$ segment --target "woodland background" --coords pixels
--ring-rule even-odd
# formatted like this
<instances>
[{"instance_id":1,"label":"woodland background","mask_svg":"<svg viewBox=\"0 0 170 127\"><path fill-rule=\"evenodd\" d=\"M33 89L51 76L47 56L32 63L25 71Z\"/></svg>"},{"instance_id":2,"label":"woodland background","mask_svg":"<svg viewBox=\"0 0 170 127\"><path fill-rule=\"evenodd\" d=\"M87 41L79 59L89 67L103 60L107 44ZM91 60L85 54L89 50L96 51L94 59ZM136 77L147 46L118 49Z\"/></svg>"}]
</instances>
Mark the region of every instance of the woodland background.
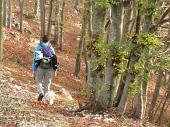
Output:
<instances>
[{"instance_id":1,"label":"woodland background","mask_svg":"<svg viewBox=\"0 0 170 127\"><path fill-rule=\"evenodd\" d=\"M169 106L170 102L170 80L169 71L170 63L169 54L170 48L169 44L170 36L170 1L166 0L85 0L74 0L0 0L0 63L0 122L1 126L36 126L63 126L90 127L94 126L103 127L119 127L127 126L131 127L142 126L161 126L170 127L170 110ZM46 105L37 101L37 95L31 70L31 63L35 45L39 42L41 36L46 34L49 35L50 41L55 48L58 57L59 65L58 74L54 79L51 88L57 95L55 102L52 106Z\"/></svg>"}]
</instances>

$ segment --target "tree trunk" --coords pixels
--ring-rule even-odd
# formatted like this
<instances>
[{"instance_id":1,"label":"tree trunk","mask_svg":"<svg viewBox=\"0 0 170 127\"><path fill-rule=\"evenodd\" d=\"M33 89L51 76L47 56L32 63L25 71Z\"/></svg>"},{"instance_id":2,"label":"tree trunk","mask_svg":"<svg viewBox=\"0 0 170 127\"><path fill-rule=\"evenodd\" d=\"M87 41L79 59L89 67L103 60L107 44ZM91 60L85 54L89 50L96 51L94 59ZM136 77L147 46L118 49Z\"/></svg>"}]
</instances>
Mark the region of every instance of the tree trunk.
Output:
<instances>
[{"instance_id":1,"label":"tree trunk","mask_svg":"<svg viewBox=\"0 0 170 127\"><path fill-rule=\"evenodd\" d=\"M125 111L127 103L128 95L128 89L129 85L133 84L135 80L135 76L136 77L134 70L135 72L135 67L134 67L135 65L138 61L140 57L140 52L136 53L138 52L136 50L140 48L145 48L140 46L142 45L136 44L136 38L139 33L141 24L141 20L140 11L139 9L138 12L136 24L136 28L135 35L132 40L134 45L129 56L127 67L128 71L127 69L127 73L123 79L125 79L124 85L121 86L124 86L122 96L121 94L121 98L117 108L118 112L122 114L123 115Z\"/></svg>"},{"instance_id":2,"label":"tree trunk","mask_svg":"<svg viewBox=\"0 0 170 127\"><path fill-rule=\"evenodd\" d=\"M123 27L124 9L123 2L118 3L120 4L112 5L111 10L111 21L110 28L109 32L110 34L108 38L108 43L112 44L112 45L116 43L120 43L121 38L122 40L123 31ZM107 86L106 87L111 89L108 91L103 91L103 95L102 95L105 99L106 100L106 104L110 104L108 106L111 108L113 105L113 101L117 92L121 75L115 72L115 68L113 67L113 63L112 58L108 58L108 61L106 69L105 77L105 81ZM111 52L113 52L112 50Z\"/></svg>"},{"instance_id":3,"label":"tree trunk","mask_svg":"<svg viewBox=\"0 0 170 127\"><path fill-rule=\"evenodd\" d=\"M3 57L3 30L2 32L3 24L3 13L2 15L3 10L3 6L2 3L3 5L3 0L0 0L0 61L2 61Z\"/></svg>"},{"instance_id":4,"label":"tree trunk","mask_svg":"<svg viewBox=\"0 0 170 127\"><path fill-rule=\"evenodd\" d=\"M55 27L54 40L58 45L59 43L59 39L60 41L59 36L60 38L59 34L60 30L60 25L59 27L60 23L59 24L60 20L60 2L57 0L55 6L56 4L55 8L56 6L55 13Z\"/></svg>"},{"instance_id":5,"label":"tree trunk","mask_svg":"<svg viewBox=\"0 0 170 127\"><path fill-rule=\"evenodd\" d=\"M20 31L22 34L23 30L23 12L24 0L20 0Z\"/></svg>"},{"instance_id":6,"label":"tree trunk","mask_svg":"<svg viewBox=\"0 0 170 127\"><path fill-rule=\"evenodd\" d=\"M88 12L89 6L88 8L88 3L85 3L84 7L83 22L82 26L81 37L79 43L79 48L77 54L75 68L75 73L74 73L76 77L78 77L80 72L81 57L82 56L83 48L84 43L86 39L86 33L87 31L86 30L88 26L87 27L88 23Z\"/></svg>"},{"instance_id":7,"label":"tree trunk","mask_svg":"<svg viewBox=\"0 0 170 127\"><path fill-rule=\"evenodd\" d=\"M7 6L5 5L7 5L7 1L5 0L3 0L3 26L6 26L6 21L7 17L6 19L6 12L7 14L6 10Z\"/></svg>"},{"instance_id":8,"label":"tree trunk","mask_svg":"<svg viewBox=\"0 0 170 127\"><path fill-rule=\"evenodd\" d=\"M161 123L161 120L163 116L167 109L168 103L167 105L168 100L170 97L170 95L167 93L166 92L164 103L163 101L162 107L160 113L156 122L159 124ZM169 90L170 90L170 89L169 88Z\"/></svg>"},{"instance_id":9,"label":"tree trunk","mask_svg":"<svg viewBox=\"0 0 170 127\"><path fill-rule=\"evenodd\" d=\"M59 37L60 41L59 39L60 47L61 52L63 49L63 26L64 22L63 24L64 20L64 12L65 4L65 0L63 0L62 3L61 16L60 29L60 39Z\"/></svg>"},{"instance_id":10,"label":"tree trunk","mask_svg":"<svg viewBox=\"0 0 170 127\"><path fill-rule=\"evenodd\" d=\"M95 51L91 50L90 57L87 62L88 62L89 69L88 76L87 84L89 87L90 88L94 88L94 95L93 93L95 99L92 103L96 102L95 104L95 108L98 108L98 106L103 106L105 105L105 101L104 98L100 97L101 92L103 88L102 86L103 82L103 76L101 72L102 71L97 71L95 67L94 69L94 65L93 61L97 58ZM95 41L91 42L90 46L94 47L96 42L104 40L105 23L106 15L106 8L102 7L95 2L94 2L92 6L93 8L93 12L92 19L93 17L92 28L92 40L94 40Z\"/></svg>"},{"instance_id":11,"label":"tree trunk","mask_svg":"<svg viewBox=\"0 0 170 127\"><path fill-rule=\"evenodd\" d=\"M80 13L80 0L75 0L75 4L74 7L78 13L79 11Z\"/></svg>"},{"instance_id":12,"label":"tree trunk","mask_svg":"<svg viewBox=\"0 0 170 127\"><path fill-rule=\"evenodd\" d=\"M11 30L11 15L12 11L11 4L11 0L8 0L8 26Z\"/></svg>"},{"instance_id":13,"label":"tree trunk","mask_svg":"<svg viewBox=\"0 0 170 127\"><path fill-rule=\"evenodd\" d=\"M169 105L168 100L170 97L170 76L169 79L167 86L166 95L161 109L160 113L158 117L157 122L159 125L161 122L161 120Z\"/></svg>"},{"instance_id":14,"label":"tree trunk","mask_svg":"<svg viewBox=\"0 0 170 127\"><path fill-rule=\"evenodd\" d=\"M40 13L41 11L40 16L41 30L40 29L41 36L42 38L45 34L45 2L46 1L42 0L40 2Z\"/></svg>"},{"instance_id":15,"label":"tree trunk","mask_svg":"<svg viewBox=\"0 0 170 127\"><path fill-rule=\"evenodd\" d=\"M49 13L48 22L47 35L50 35L51 33L51 20L52 16L53 4L53 0L50 0L50 4Z\"/></svg>"},{"instance_id":16,"label":"tree trunk","mask_svg":"<svg viewBox=\"0 0 170 127\"><path fill-rule=\"evenodd\" d=\"M148 86L150 74L150 70L148 69L148 65L150 65L151 61L151 59L147 58L147 61L145 63L144 67L145 67L142 76L143 74L144 78L139 78L139 81L140 87L139 91L137 95L138 97L136 98L138 98L136 102L134 103L136 103L136 107L133 109L135 110L134 113L135 118L142 119L145 115L146 108L147 102Z\"/></svg>"},{"instance_id":17,"label":"tree trunk","mask_svg":"<svg viewBox=\"0 0 170 127\"><path fill-rule=\"evenodd\" d=\"M134 14L132 4L134 3L130 2L129 3L125 3L127 4L123 6L125 6L124 13L125 17L124 15L125 19L124 17L123 30L123 36L125 36L125 37L130 34L131 29L130 31L131 27L132 29L132 22L134 17L133 12Z\"/></svg>"},{"instance_id":18,"label":"tree trunk","mask_svg":"<svg viewBox=\"0 0 170 127\"><path fill-rule=\"evenodd\" d=\"M39 17L40 5L39 1L40 3L40 0L35 0L34 9L34 13L36 17Z\"/></svg>"},{"instance_id":19,"label":"tree trunk","mask_svg":"<svg viewBox=\"0 0 170 127\"><path fill-rule=\"evenodd\" d=\"M156 84L155 88L151 102L148 113L149 121L152 122L154 118L154 114L153 116L154 112L154 111L156 104L159 93L160 88L162 79L163 77L163 73L160 69L159 71Z\"/></svg>"}]
</instances>

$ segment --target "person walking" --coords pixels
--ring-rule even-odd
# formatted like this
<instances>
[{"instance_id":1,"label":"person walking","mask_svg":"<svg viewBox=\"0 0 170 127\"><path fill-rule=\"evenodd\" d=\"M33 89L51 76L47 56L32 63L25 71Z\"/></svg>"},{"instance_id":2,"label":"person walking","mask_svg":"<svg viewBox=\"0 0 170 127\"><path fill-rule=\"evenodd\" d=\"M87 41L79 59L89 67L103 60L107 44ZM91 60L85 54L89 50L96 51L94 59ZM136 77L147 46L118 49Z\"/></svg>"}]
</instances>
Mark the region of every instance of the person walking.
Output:
<instances>
[{"instance_id":1,"label":"person walking","mask_svg":"<svg viewBox=\"0 0 170 127\"><path fill-rule=\"evenodd\" d=\"M52 80L52 79L53 72L56 77L57 65L57 59L54 48L52 46L49 42L48 39L47 35L43 36L40 42L35 48L34 54L32 62L32 69L34 76L36 87L39 94L38 99L38 101L42 101L42 99L47 92L49 91Z\"/></svg>"}]
</instances>

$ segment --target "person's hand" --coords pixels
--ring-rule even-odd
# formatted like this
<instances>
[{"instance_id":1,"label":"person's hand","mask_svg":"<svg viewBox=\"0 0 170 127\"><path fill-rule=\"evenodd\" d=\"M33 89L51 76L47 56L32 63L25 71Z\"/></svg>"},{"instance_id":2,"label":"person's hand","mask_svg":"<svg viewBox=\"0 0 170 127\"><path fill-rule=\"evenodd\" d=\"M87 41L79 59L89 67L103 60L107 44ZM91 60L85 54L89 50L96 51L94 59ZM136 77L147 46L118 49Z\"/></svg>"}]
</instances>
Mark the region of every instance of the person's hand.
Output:
<instances>
[{"instance_id":1,"label":"person's hand","mask_svg":"<svg viewBox=\"0 0 170 127\"><path fill-rule=\"evenodd\" d=\"M33 70L33 77L35 81L36 74L35 70L34 72Z\"/></svg>"},{"instance_id":2,"label":"person's hand","mask_svg":"<svg viewBox=\"0 0 170 127\"><path fill-rule=\"evenodd\" d=\"M57 76L57 70L54 71L54 76Z\"/></svg>"}]
</instances>

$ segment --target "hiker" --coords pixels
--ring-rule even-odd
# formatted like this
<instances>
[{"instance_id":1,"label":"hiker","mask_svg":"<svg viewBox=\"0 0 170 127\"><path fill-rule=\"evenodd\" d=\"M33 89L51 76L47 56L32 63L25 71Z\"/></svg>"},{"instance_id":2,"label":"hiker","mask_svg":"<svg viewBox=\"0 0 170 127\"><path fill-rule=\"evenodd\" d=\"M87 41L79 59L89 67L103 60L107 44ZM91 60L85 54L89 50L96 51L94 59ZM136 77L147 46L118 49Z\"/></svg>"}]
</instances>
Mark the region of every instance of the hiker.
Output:
<instances>
[{"instance_id":1,"label":"hiker","mask_svg":"<svg viewBox=\"0 0 170 127\"><path fill-rule=\"evenodd\" d=\"M49 91L52 79L52 75L56 76L57 68L57 58L55 54L55 51L51 44L48 42L48 38L45 34L45 36L43 36L40 42L35 48L35 50L32 62L32 69L34 76L36 86L39 94L38 99L38 101L42 101L42 99L47 92ZM42 86L42 82L45 83ZM43 81L44 79L44 82Z\"/></svg>"}]
</instances>

